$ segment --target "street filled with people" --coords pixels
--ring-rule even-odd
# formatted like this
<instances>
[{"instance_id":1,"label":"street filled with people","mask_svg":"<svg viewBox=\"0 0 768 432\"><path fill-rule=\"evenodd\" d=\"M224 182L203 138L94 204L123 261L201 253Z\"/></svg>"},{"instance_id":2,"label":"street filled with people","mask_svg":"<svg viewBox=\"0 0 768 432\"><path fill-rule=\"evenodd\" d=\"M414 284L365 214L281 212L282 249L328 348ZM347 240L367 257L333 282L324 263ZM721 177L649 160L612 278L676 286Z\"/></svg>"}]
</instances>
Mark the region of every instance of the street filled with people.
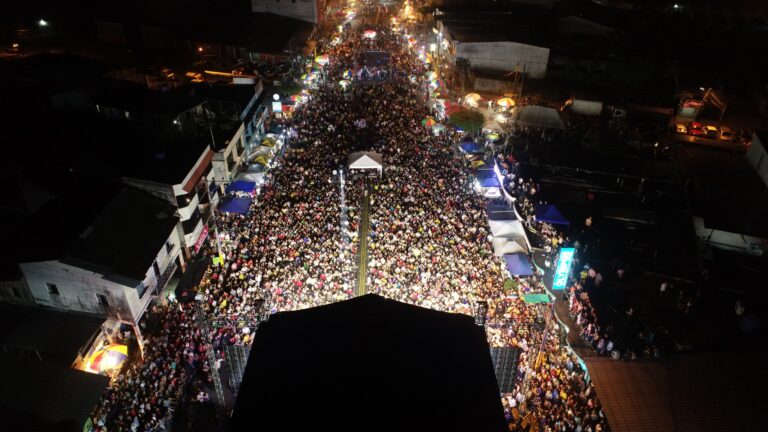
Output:
<instances>
[{"instance_id":1,"label":"street filled with people","mask_svg":"<svg viewBox=\"0 0 768 432\"><path fill-rule=\"evenodd\" d=\"M422 119L440 116L428 107L425 75L430 68L405 35L404 25L383 25L381 18L368 24L339 26L319 41L318 47L329 59L285 126L289 143L279 155L247 214L223 213L217 214L217 235L210 236L202 250L210 257L224 257L208 269L189 304L172 299L159 308L160 323L144 336L143 359L127 367L112 384L91 416L95 431L166 431L180 400L208 403L212 369L227 363L221 348L227 344L250 346L254 330L248 326L262 314L309 308L355 297L360 242L367 241L367 274L363 276L367 292L432 309L474 315L479 301L488 302L487 333L490 347L513 347L521 351L515 390L501 395L510 430L522 430L525 423L541 431L606 431L608 426L593 387L585 379L585 369L566 345L549 304L527 304L522 295L547 292L541 275L521 277L508 275L499 257L494 255L486 213L487 200L473 189L472 169L455 148L463 134L450 126L437 133ZM508 191L516 200L517 208L534 241L548 252L548 261L555 262L559 246L568 239L551 225L535 221L533 208L538 187L534 181L517 176L514 160L501 157ZM373 178L362 176L344 177L349 153L368 150L383 154L383 172ZM376 67L377 80L363 79L361 53L386 52ZM368 230L360 239L361 203L367 197L370 208ZM226 318L231 324L207 330L199 325L201 319L212 320ZM216 364L210 364L208 350L213 350Z\"/></svg>"}]
</instances>

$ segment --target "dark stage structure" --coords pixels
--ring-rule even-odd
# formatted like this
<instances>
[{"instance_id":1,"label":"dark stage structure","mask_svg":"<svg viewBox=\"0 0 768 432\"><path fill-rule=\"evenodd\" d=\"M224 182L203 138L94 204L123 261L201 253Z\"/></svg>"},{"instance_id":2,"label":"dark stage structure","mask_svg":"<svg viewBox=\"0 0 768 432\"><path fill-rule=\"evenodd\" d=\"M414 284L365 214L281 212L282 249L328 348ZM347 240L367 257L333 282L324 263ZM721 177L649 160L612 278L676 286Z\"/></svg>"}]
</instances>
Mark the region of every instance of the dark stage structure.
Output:
<instances>
[{"instance_id":1,"label":"dark stage structure","mask_svg":"<svg viewBox=\"0 0 768 432\"><path fill-rule=\"evenodd\" d=\"M231 423L230 431L379 431L504 431L506 427L490 353L483 328L476 325L472 317L429 310L372 295L366 295L346 301L300 311L277 314L258 328Z\"/></svg>"}]
</instances>

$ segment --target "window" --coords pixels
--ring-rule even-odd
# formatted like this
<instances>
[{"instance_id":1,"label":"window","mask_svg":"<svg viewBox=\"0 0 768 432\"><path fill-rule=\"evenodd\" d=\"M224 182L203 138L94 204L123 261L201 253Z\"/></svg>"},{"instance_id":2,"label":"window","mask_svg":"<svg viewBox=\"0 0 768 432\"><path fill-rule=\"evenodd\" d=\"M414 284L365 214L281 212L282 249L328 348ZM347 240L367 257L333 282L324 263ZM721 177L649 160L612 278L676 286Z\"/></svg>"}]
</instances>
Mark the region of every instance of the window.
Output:
<instances>
[{"instance_id":1,"label":"window","mask_svg":"<svg viewBox=\"0 0 768 432\"><path fill-rule=\"evenodd\" d=\"M48 289L49 294L54 295L58 295L60 294L58 289L56 285L51 283L46 283L47 291Z\"/></svg>"},{"instance_id":2,"label":"window","mask_svg":"<svg viewBox=\"0 0 768 432\"><path fill-rule=\"evenodd\" d=\"M98 304L103 307L109 307L109 303L106 296L101 294L97 294Z\"/></svg>"},{"instance_id":3,"label":"window","mask_svg":"<svg viewBox=\"0 0 768 432\"><path fill-rule=\"evenodd\" d=\"M235 169L234 152L232 152L228 155L227 159L226 164L227 162L227 168L225 168L229 171L233 171Z\"/></svg>"},{"instance_id":4,"label":"window","mask_svg":"<svg viewBox=\"0 0 768 432\"><path fill-rule=\"evenodd\" d=\"M180 208L184 208L189 206L190 204L194 199L197 193L196 189L193 189L193 190L186 194L176 196L177 206Z\"/></svg>"},{"instance_id":5,"label":"window","mask_svg":"<svg viewBox=\"0 0 768 432\"><path fill-rule=\"evenodd\" d=\"M195 208L194 212L188 220L182 222L183 230L185 235L193 233L198 224L199 220L201 219L201 215L199 211L199 208Z\"/></svg>"}]
</instances>

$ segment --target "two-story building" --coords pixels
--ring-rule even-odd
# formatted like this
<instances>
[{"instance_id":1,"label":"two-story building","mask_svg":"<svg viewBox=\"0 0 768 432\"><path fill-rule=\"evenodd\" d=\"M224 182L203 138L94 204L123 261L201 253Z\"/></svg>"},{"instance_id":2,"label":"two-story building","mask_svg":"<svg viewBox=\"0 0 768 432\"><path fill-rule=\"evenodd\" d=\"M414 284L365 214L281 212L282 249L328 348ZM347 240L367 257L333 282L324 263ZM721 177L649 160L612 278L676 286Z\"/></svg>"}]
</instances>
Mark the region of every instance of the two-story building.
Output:
<instances>
[{"instance_id":1,"label":"two-story building","mask_svg":"<svg viewBox=\"0 0 768 432\"><path fill-rule=\"evenodd\" d=\"M161 198L176 208L179 218L176 229L182 251L180 265L185 265L185 261L198 253L208 234L207 224L211 217L210 205L218 201L220 190L214 178L212 161L215 153L208 144L209 139L191 139L186 142L168 143L161 154L148 154L133 160L122 169L124 183L143 190Z\"/></svg>"},{"instance_id":2,"label":"two-story building","mask_svg":"<svg viewBox=\"0 0 768 432\"><path fill-rule=\"evenodd\" d=\"M236 178L241 166L245 165L252 148L258 144L265 134L265 125L268 115L268 110L264 102L264 91L260 79L256 85L220 84L210 85L200 85L195 88L195 94L206 99L206 108L212 112L214 120L211 127L211 131L214 141L213 172L215 181L222 186L231 182Z\"/></svg>"},{"instance_id":3,"label":"two-story building","mask_svg":"<svg viewBox=\"0 0 768 432\"><path fill-rule=\"evenodd\" d=\"M106 206L94 221L70 244L60 254L20 262L19 267L36 305L53 308L98 314L116 322L132 325L138 337L140 333L137 325L153 298L160 293L178 267L181 246L177 232L179 220L176 207L157 197L135 188L125 187Z\"/></svg>"}]
</instances>

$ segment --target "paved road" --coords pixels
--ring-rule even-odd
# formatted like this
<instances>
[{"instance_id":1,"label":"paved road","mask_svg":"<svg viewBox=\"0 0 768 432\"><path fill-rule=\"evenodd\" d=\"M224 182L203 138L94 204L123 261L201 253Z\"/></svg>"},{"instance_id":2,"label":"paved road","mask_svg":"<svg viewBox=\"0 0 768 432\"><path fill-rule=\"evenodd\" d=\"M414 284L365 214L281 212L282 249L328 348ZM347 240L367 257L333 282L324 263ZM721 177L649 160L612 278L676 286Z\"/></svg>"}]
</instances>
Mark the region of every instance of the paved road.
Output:
<instances>
[{"instance_id":1,"label":"paved road","mask_svg":"<svg viewBox=\"0 0 768 432\"><path fill-rule=\"evenodd\" d=\"M358 239L359 239L358 251L358 271L356 291L357 296L365 295L367 292L366 281L367 283L368 243L369 225L370 203L370 187L366 183L361 205L361 216Z\"/></svg>"}]
</instances>

